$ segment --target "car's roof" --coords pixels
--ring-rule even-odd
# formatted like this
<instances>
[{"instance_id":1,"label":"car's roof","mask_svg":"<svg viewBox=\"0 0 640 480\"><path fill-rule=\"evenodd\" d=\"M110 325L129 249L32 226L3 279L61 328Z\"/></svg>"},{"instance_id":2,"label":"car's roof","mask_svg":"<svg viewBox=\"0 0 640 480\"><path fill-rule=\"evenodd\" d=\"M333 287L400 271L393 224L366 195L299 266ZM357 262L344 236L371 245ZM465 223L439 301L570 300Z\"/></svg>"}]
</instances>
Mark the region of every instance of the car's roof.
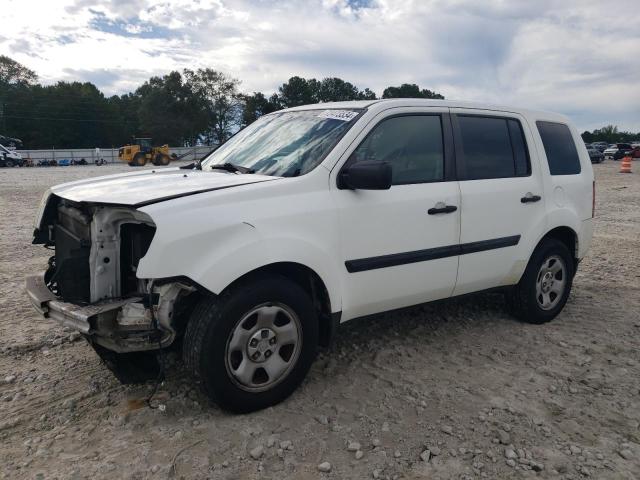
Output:
<instances>
[{"instance_id":1,"label":"car's roof","mask_svg":"<svg viewBox=\"0 0 640 480\"><path fill-rule=\"evenodd\" d=\"M319 103L299 106L280 111L291 111L335 109L361 109L366 108L371 110L375 109L384 110L388 108L399 107L440 107L473 109L490 111L518 113L526 116L530 116L539 119L557 120L566 122L568 119L563 115L546 111L532 110L524 108L509 106L503 106L492 104L476 102L449 100L419 99L414 98L396 98L392 99L367 100L351 101Z\"/></svg>"}]
</instances>

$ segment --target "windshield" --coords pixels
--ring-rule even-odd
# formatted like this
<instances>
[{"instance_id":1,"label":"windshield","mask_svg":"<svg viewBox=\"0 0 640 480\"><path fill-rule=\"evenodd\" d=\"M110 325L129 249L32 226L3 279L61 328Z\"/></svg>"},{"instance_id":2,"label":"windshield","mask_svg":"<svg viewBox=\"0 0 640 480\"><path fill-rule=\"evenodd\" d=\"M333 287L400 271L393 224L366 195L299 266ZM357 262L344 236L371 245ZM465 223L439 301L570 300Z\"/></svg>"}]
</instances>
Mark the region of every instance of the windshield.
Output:
<instances>
[{"instance_id":1,"label":"windshield","mask_svg":"<svg viewBox=\"0 0 640 480\"><path fill-rule=\"evenodd\" d=\"M354 123L360 110L329 110L312 110L277 113L262 117L235 135L202 162L202 170L207 170L216 165L230 164L252 170L256 173L273 176L293 176L304 175L320 164L325 157L341 137Z\"/></svg>"}]
</instances>

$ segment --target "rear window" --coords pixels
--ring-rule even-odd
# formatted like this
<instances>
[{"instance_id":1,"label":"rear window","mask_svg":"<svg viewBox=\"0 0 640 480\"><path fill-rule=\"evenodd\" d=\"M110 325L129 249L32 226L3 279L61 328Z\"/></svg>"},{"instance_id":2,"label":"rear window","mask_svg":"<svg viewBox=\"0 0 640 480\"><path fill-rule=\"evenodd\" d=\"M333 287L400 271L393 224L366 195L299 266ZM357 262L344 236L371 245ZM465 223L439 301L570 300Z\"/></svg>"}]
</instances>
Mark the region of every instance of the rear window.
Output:
<instances>
[{"instance_id":1,"label":"rear window","mask_svg":"<svg viewBox=\"0 0 640 480\"><path fill-rule=\"evenodd\" d=\"M530 170L526 144L520 123L514 119L493 117L458 115L457 120L463 161L460 167L460 178L465 180L504 178L530 175Z\"/></svg>"},{"instance_id":2,"label":"rear window","mask_svg":"<svg viewBox=\"0 0 640 480\"><path fill-rule=\"evenodd\" d=\"M565 175L580 174L581 168L578 153L571 133L567 125L553 122L540 121L536 122L544 147L551 175Z\"/></svg>"}]
</instances>

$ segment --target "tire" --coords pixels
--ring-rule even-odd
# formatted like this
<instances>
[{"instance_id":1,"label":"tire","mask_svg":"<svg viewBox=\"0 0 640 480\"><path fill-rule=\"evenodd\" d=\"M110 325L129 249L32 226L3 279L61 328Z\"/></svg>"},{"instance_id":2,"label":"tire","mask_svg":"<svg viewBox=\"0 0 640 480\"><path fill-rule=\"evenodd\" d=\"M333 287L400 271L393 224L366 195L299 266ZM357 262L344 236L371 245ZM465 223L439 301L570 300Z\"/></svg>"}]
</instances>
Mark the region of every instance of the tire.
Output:
<instances>
[{"instance_id":1,"label":"tire","mask_svg":"<svg viewBox=\"0 0 640 480\"><path fill-rule=\"evenodd\" d=\"M232 287L216 298L205 298L195 308L186 329L183 345L183 358L186 366L200 382L206 394L223 409L238 413L244 413L259 410L281 402L295 390L305 377L316 355L318 340L318 317L312 302L307 293L297 284L282 276L276 275L262 275Z\"/></svg>"},{"instance_id":2,"label":"tire","mask_svg":"<svg viewBox=\"0 0 640 480\"><path fill-rule=\"evenodd\" d=\"M166 155L161 154L157 154L153 160L153 164L156 166L164 166L169 165L170 161L170 157Z\"/></svg>"},{"instance_id":3,"label":"tire","mask_svg":"<svg viewBox=\"0 0 640 480\"><path fill-rule=\"evenodd\" d=\"M540 243L533 253L520 281L507 295L507 300L513 314L519 319L525 322L535 324L542 324L550 321L561 312L568 298L572 285L575 270L573 257L564 243L552 238L547 238ZM550 270L561 268L563 273L555 273Z\"/></svg>"},{"instance_id":4,"label":"tire","mask_svg":"<svg viewBox=\"0 0 640 480\"><path fill-rule=\"evenodd\" d=\"M6 159L5 162L5 167L12 168L10 167L14 167L14 164L12 160L10 159Z\"/></svg>"},{"instance_id":5,"label":"tire","mask_svg":"<svg viewBox=\"0 0 640 480\"><path fill-rule=\"evenodd\" d=\"M145 166L146 164L146 157L144 153L139 152L135 154L132 160L129 164L131 166Z\"/></svg>"}]
</instances>

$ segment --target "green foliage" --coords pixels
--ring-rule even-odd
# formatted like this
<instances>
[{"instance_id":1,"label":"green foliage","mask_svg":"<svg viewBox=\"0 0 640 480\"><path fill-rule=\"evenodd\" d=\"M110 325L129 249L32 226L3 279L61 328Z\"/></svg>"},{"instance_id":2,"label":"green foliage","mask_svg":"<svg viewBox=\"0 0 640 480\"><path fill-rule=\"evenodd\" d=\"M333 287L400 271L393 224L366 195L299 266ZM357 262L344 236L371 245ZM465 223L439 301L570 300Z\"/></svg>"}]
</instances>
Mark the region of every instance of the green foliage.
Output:
<instances>
[{"instance_id":1,"label":"green foliage","mask_svg":"<svg viewBox=\"0 0 640 480\"><path fill-rule=\"evenodd\" d=\"M240 81L210 68L195 70L173 71L161 77L152 77L133 92L118 96L105 97L91 82L61 82L48 86L38 85L36 73L6 56L0 56L0 134L22 139L26 148L68 148L117 147L130 143L133 136L151 136L155 144L165 144L190 146L199 143L221 143L238 130L266 114L285 108L322 102L358 100L376 100L376 94L368 88L361 90L351 83L335 76L318 80L294 76L280 86L277 92L268 97L263 93L242 94L239 89ZM414 85L404 84L399 87L387 87L382 98L416 97L421 98L444 98L438 94Z\"/></svg>"},{"instance_id":2,"label":"green foliage","mask_svg":"<svg viewBox=\"0 0 640 480\"><path fill-rule=\"evenodd\" d=\"M405 83L398 87L391 86L386 88L383 93L382 99L393 98L413 98L436 99L444 99L445 97L439 93L433 92L427 89L420 89L418 85L414 84L407 84Z\"/></svg>"},{"instance_id":3,"label":"green foliage","mask_svg":"<svg viewBox=\"0 0 640 480\"><path fill-rule=\"evenodd\" d=\"M192 93L204 102L207 119L207 130L203 133L209 143L222 143L239 128L242 118L242 106L241 97L238 89L240 82L236 79L232 78L221 72L207 68L194 71L184 69L184 74L187 80L188 87Z\"/></svg>"},{"instance_id":4,"label":"green foliage","mask_svg":"<svg viewBox=\"0 0 640 480\"><path fill-rule=\"evenodd\" d=\"M208 123L207 103L202 95L193 93L190 85L183 81L182 75L176 70L162 77L153 77L137 89L134 98L136 104L132 114L137 114L137 123L132 122L132 126L137 124L138 134L152 137L155 144L185 145L190 146L195 144L201 133L207 129Z\"/></svg>"},{"instance_id":5,"label":"green foliage","mask_svg":"<svg viewBox=\"0 0 640 480\"><path fill-rule=\"evenodd\" d=\"M10 58L4 55L0 55L0 84L21 85L33 85L37 80L37 76L35 72L31 70Z\"/></svg>"},{"instance_id":6,"label":"green foliage","mask_svg":"<svg viewBox=\"0 0 640 480\"><path fill-rule=\"evenodd\" d=\"M640 132L636 133L625 131L619 131L618 127L613 125L607 125L598 129L594 129L592 132L586 131L582 133L582 138L585 143L602 142L606 142L610 144L617 143L628 143L640 140Z\"/></svg>"},{"instance_id":7,"label":"green foliage","mask_svg":"<svg viewBox=\"0 0 640 480\"><path fill-rule=\"evenodd\" d=\"M309 79L294 76L279 87L278 102L283 108L288 108L302 105L325 102L357 100L372 100L376 99L376 94L367 88L361 91L353 84L336 77L326 78L320 81L313 78Z\"/></svg>"},{"instance_id":8,"label":"green foliage","mask_svg":"<svg viewBox=\"0 0 640 480\"><path fill-rule=\"evenodd\" d=\"M251 95L242 95L242 100L244 105L242 117L242 127L247 126L261 116L276 111L281 108L277 95L275 93L269 100L262 92L255 92Z\"/></svg>"}]
</instances>

